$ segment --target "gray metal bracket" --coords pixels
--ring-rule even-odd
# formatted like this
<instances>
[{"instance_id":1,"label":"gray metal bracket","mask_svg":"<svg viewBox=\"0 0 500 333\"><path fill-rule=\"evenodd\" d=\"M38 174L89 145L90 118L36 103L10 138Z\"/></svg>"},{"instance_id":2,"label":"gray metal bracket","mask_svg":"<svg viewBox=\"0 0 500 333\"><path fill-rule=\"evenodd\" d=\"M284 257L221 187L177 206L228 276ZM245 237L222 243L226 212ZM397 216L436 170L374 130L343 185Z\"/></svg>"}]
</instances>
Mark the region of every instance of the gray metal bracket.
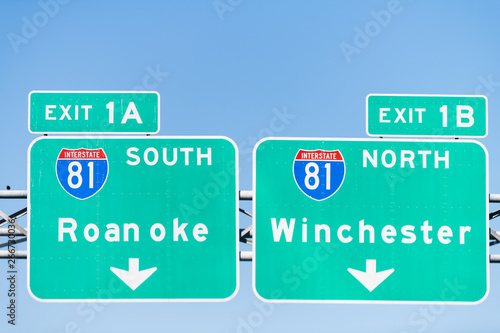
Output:
<instances>
[{"instance_id":1,"label":"gray metal bracket","mask_svg":"<svg viewBox=\"0 0 500 333\"><path fill-rule=\"evenodd\" d=\"M15 236L27 236L28 231L17 224L15 220L23 216L27 213L27 208L24 208L8 216L0 210L0 216L4 218L0 222L0 227L8 223L12 223L16 226ZM254 233L253 225L251 225L244 229L240 229L240 242L250 245L254 245L252 240ZM0 198L13 199L23 199L27 198L27 191L22 191L0 190ZM489 230L490 240L489 246L492 246L500 243L500 233L490 228ZM254 197L253 191L239 191L239 200L246 201L252 201ZM253 254L252 251L240 251L239 255L240 261L252 261ZM489 202L496 203L500 203L500 194L489 194ZM490 263L500 263L500 255L492 254L490 257ZM27 252L25 251L16 251L15 258L27 258ZM500 209L489 214L489 219L491 220L500 216ZM0 228L0 236L9 236L9 231L5 228ZM9 254L8 251L0 251L0 258L9 258ZM252 214L240 208L239 211L249 217L253 217ZM17 239L16 243L26 242L27 238ZM0 248L6 246L7 242L3 244L0 244Z\"/></svg>"}]
</instances>

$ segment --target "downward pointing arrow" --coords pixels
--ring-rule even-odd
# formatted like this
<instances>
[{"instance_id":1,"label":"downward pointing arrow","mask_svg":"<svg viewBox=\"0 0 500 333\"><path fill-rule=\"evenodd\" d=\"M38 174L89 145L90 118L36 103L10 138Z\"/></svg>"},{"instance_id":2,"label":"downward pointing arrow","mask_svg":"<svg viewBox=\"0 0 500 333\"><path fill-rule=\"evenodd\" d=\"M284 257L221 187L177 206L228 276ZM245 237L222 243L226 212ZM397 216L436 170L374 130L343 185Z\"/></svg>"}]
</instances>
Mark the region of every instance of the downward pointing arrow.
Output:
<instances>
[{"instance_id":1,"label":"downward pointing arrow","mask_svg":"<svg viewBox=\"0 0 500 333\"><path fill-rule=\"evenodd\" d=\"M389 276L394 272L394 269L391 269L379 272L376 272L376 260L366 260L366 272L361 271L350 268L348 268L349 273L350 273L364 286L371 292L372 291Z\"/></svg>"},{"instance_id":2,"label":"downward pointing arrow","mask_svg":"<svg viewBox=\"0 0 500 333\"><path fill-rule=\"evenodd\" d=\"M114 267L110 267L111 271L115 274L125 283L133 290L134 290L138 287L158 269L155 267L139 271L139 258L129 258L129 269L127 270L119 269Z\"/></svg>"}]
</instances>

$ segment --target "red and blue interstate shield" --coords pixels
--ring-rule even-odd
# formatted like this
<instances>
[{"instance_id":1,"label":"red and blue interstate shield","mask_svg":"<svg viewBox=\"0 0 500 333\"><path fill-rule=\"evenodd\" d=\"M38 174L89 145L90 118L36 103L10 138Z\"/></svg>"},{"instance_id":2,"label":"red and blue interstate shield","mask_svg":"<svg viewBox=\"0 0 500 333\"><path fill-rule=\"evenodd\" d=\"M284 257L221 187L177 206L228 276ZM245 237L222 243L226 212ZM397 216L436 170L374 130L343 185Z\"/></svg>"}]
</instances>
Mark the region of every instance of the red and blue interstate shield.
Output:
<instances>
[{"instance_id":1,"label":"red and blue interstate shield","mask_svg":"<svg viewBox=\"0 0 500 333\"><path fill-rule=\"evenodd\" d=\"M56 164L56 172L59 183L67 193L76 198L82 200L89 198L96 194L103 186L107 179L109 168L108 161L105 153L102 148L96 149L87 149L83 148L77 149L69 149L63 148L59 154Z\"/></svg>"},{"instance_id":2,"label":"red and blue interstate shield","mask_svg":"<svg viewBox=\"0 0 500 333\"><path fill-rule=\"evenodd\" d=\"M345 165L343 157L339 150L330 151L322 150L306 150L300 149L297 153L294 160L293 169L294 178L297 185L304 194L314 200L321 201L330 197L338 191L342 184L345 177Z\"/></svg>"}]
</instances>

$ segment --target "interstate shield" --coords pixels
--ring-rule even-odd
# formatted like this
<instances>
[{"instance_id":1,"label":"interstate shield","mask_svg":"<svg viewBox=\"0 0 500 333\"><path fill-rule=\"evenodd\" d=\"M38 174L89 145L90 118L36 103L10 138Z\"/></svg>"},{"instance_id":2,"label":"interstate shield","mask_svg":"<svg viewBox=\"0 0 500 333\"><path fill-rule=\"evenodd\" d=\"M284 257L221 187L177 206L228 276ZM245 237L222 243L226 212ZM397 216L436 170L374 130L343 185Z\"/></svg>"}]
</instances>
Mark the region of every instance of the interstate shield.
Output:
<instances>
[{"instance_id":1,"label":"interstate shield","mask_svg":"<svg viewBox=\"0 0 500 333\"><path fill-rule=\"evenodd\" d=\"M293 165L293 173L295 181L300 190L307 196L314 200L321 201L330 197L339 190L345 177L345 165L343 157L339 150L330 151L320 150L306 150L300 149L296 154Z\"/></svg>"}]
</instances>

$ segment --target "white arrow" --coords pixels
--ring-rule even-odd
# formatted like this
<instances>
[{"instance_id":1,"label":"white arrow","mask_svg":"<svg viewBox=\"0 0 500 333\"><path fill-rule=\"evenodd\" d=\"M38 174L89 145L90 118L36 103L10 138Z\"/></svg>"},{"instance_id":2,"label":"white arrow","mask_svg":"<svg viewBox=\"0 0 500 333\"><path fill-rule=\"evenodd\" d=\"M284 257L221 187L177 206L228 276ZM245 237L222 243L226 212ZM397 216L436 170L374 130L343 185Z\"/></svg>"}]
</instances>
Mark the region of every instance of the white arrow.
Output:
<instances>
[{"instance_id":1,"label":"white arrow","mask_svg":"<svg viewBox=\"0 0 500 333\"><path fill-rule=\"evenodd\" d=\"M394 269L391 269L379 272L376 272L376 260L366 260L366 272L361 271L350 268L348 270L357 280L371 292L372 291L389 276L394 272Z\"/></svg>"},{"instance_id":2,"label":"white arrow","mask_svg":"<svg viewBox=\"0 0 500 333\"><path fill-rule=\"evenodd\" d=\"M111 271L115 274L125 283L133 290L134 290L138 287L158 269L155 267L139 271L139 258L129 258L129 269L127 270L119 269L114 267L110 267Z\"/></svg>"}]
</instances>

